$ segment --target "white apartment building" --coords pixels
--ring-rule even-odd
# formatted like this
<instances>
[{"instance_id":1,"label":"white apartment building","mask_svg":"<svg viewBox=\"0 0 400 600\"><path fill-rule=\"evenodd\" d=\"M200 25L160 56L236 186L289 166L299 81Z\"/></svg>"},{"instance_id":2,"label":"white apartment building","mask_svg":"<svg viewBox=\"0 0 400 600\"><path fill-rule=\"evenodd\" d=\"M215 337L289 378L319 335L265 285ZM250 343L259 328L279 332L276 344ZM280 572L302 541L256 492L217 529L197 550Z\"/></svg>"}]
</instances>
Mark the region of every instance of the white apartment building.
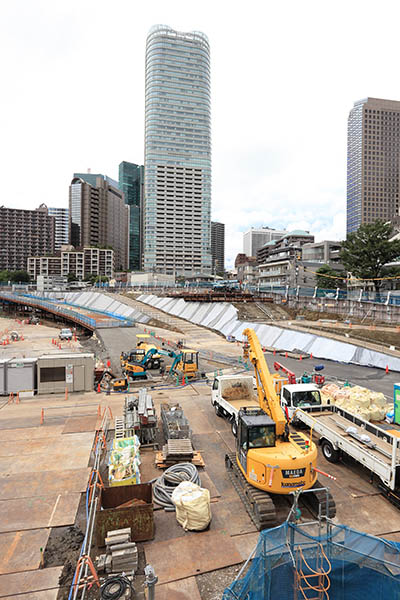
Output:
<instances>
[{"instance_id":1,"label":"white apartment building","mask_svg":"<svg viewBox=\"0 0 400 600\"><path fill-rule=\"evenodd\" d=\"M280 239L289 232L285 230L278 230L267 227L263 227L261 228L251 228L250 230L243 233L243 253L247 256L257 256L257 251L268 242Z\"/></svg>"},{"instance_id":2,"label":"white apartment building","mask_svg":"<svg viewBox=\"0 0 400 600\"><path fill-rule=\"evenodd\" d=\"M62 248L58 256L50 256L28 257L28 271L32 279L36 280L37 276L41 275L51 277L61 276L66 277L70 274L74 275L77 281L83 280L88 275L106 276L110 278L114 277L114 250L108 249L90 248L86 247L79 251L74 250L67 246Z\"/></svg>"}]
</instances>

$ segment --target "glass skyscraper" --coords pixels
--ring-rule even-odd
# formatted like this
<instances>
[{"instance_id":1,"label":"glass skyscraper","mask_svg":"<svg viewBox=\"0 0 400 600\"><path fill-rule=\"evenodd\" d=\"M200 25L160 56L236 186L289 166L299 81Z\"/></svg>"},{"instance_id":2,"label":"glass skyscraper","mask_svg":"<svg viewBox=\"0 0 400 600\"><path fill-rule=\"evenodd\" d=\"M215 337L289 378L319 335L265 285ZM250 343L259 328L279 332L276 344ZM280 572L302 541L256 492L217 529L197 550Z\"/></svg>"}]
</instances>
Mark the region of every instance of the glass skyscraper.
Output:
<instances>
[{"instance_id":1,"label":"glass skyscraper","mask_svg":"<svg viewBox=\"0 0 400 600\"><path fill-rule=\"evenodd\" d=\"M197 32L184 33L175 31L167 26L157 25L149 31L146 48L145 144L144 233L143 265L145 271L182 275L197 273L211 273L210 223L211 195L210 53L208 39L203 33Z\"/></svg>"},{"instance_id":2,"label":"glass skyscraper","mask_svg":"<svg viewBox=\"0 0 400 600\"><path fill-rule=\"evenodd\" d=\"M122 161L119 166L119 187L124 193L125 203L130 206L129 248L129 270L140 270L142 266L142 227L141 223L142 215L144 177L144 167L130 162Z\"/></svg>"},{"instance_id":3,"label":"glass skyscraper","mask_svg":"<svg viewBox=\"0 0 400 600\"><path fill-rule=\"evenodd\" d=\"M400 102L374 98L366 98L355 103L349 115L348 122L347 169L347 234L356 231L362 224L374 222L379 219L387 221L395 221L399 215L400 157Z\"/></svg>"}]
</instances>

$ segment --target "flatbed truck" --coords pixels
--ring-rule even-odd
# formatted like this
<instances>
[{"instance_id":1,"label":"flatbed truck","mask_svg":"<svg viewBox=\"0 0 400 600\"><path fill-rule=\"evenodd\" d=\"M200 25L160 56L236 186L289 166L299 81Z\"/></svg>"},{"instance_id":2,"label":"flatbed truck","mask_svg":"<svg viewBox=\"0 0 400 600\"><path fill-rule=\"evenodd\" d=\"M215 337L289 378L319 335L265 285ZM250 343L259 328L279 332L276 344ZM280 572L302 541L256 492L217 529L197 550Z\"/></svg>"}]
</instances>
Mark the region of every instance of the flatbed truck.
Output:
<instances>
[{"instance_id":1,"label":"flatbed truck","mask_svg":"<svg viewBox=\"0 0 400 600\"><path fill-rule=\"evenodd\" d=\"M335 405L310 406L297 409L296 414L297 419L309 428L313 435L317 435L325 459L332 463L338 462L344 454L349 456L368 470L372 476L377 478L378 486L394 505L400 508L400 452L399 448L400 438L382 427L365 420Z\"/></svg>"}]
</instances>

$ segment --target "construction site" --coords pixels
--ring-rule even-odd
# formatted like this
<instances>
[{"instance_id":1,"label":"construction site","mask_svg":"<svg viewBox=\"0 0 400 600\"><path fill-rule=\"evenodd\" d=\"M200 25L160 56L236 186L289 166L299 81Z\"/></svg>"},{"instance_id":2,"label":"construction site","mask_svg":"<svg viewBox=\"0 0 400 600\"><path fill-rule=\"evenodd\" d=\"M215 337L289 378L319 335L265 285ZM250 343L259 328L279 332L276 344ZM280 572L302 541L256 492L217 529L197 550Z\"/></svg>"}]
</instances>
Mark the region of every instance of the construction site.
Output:
<instances>
[{"instance_id":1,"label":"construction site","mask_svg":"<svg viewBox=\"0 0 400 600\"><path fill-rule=\"evenodd\" d=\"M262 297L205 298L88 292L31 295L0 293L0 503L0 598L44 600L114 598L202 600L329 599L400 597L400 447L400 349L397 345L400 323L386 324L294 309Z\"/></svg>"}]
</instances>

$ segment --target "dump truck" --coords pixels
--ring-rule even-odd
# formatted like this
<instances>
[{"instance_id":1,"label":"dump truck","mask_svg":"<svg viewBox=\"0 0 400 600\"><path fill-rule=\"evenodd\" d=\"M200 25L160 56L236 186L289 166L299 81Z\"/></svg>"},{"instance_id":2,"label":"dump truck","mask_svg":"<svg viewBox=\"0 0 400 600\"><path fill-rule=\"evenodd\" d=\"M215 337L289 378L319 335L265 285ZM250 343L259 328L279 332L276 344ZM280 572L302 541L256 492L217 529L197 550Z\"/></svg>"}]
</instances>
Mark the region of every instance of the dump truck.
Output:
<instances>
[{"instance_id":1,"label":"dump truck","mask_svg":"<svg viewBox=\"0 0 400 600\"><path fill-rule=\"evenodd\" d=\"M246 376L240 375L223 375L214 377L212 388L211 402L214 407L217 416L226 417L231 423L232 432L236 437L237 433L238 416L240 408L254 407L258 406L258 400L254 390L254 379L251 375ZM322 402L319 388L314 383L306 384L299 383L293 384L286 383L288 379L275 374L271 376L273 380L276 392L279 396L281 405L288 419L295 425L297 420L296 412L297 408L304 406L320 406Z\"/></svg>"}]
</instances>

